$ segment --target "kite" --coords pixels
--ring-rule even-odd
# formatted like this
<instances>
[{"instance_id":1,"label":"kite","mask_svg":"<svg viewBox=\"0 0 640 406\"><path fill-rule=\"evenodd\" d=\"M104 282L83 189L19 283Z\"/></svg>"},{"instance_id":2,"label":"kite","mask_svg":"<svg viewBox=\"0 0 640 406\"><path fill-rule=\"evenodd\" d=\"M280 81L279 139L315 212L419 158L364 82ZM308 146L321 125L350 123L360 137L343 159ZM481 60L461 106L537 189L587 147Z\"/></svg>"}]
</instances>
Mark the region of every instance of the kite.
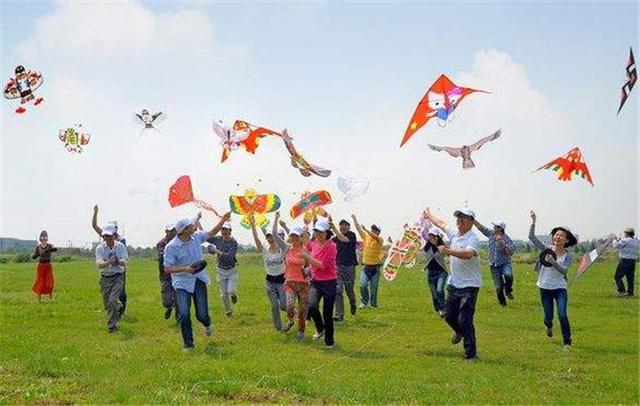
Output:
<instances>
[{"instance_id":1,"label":"kite","mask_svg":"<svg viewBox=\"0 0 640 406\"><path fill-rule=\"evenodd\" d=\"M606 250L612 243L615 237L616 236L610 235L605 237L603 242L596 247L597 248L581 257L578 270L574 277L569 284L570 285L572 284L588 270L591 266Z\"/></svg>"},{"instance_id":2,"label":"kite","mask_svg":"<svg viewBox=\"0 0 640 406\"><path fill-rule=\"evenodd\" d=\"M327 177L331 175L331 170L325 169L316 165L310 164L297 150L293 144L292 138L288 134L286 129L282 132L281 136L290 155L292 166L298 169L303 176L308 177L312 174L322 177Z\"/></svg>"},{"instance_id":3,"label":"kite","mask_svg":"<svg viewBox=\"0 0 640 406\"><path fill-rule=\"evenodd\" d=\"M475 167L475 164L471 158L471 154L481 148L485 143L496 140L501 134L501 129L492 134L479 140L469 146L464 145L461 147L445 147L435 146L431 144L428 144L429 148L435 151L445 151L451 156L457 158L461 157L463 160L462 165L463 169L470 169Z\"/></svg>"},{"instance_id":4,"label":"kite","mask_svg":"<svg viewBox=\"0 0 640 406\"><path fill-rule=\"evenodd\" d=\"M451 121L454 117L455 110L461 101L468 95L475 92L490 93L486 91L456 86L446 75L442 74L432 85L427 91L419 103L410 121L400 145L401 147L423 126L431 119L436 117L440 127L446 126L447 121Z\"/></svg>"},{"instance_id":5,"label":"kite","mask_svg":"<svg viewBox=\"0 0 640 406\"><path fill-rule=\"evenodd\" d=\"M383 266L383 274L385 279L389 281L394 280L401 265L411 268L415 265L416 261L415 257L418 251L423 248L424 242L421 237L422 231L422 227L410 226L405 224L403 233L400 239L393 243L388 254Z\"/></svg>"},{"instance_id":6,"label":"kite","mask_svg":"<svg viewBox=\"0 0 640 406\"><path fill-rule=\"evenodd\" d=\"M33 102L34 107L38 105L43 101L43 97L35 97L34 93L43 83L43 75L37 71L32 70L26 71L24 67L20 65L15 68L15 77L11 77L5 86L3 94L6 99L21 99L21 105L14 112L18 114L22 114L26 112L26 108L22 105L29 102Z\"/></svg>"},{"instance_id":7,"label":"kite","mask_svg":"<svg viewBox=\"0 0 640 406\"><path fill-rule=\"evenodd\" d=\"M562 181L572 181L572 174L580 176L593 186L593 182L586 163L583 161L581 152L578 147L573 147L565 156L557 158L535 170L536 171L543 169L551 169L554 171L559 171L558 179Z\"/></svg>"},{"instance_id":8,"label":"kite","mask_svg":"<svg viewBox=\"0 0 640 406\"><path fill-rule=\"evenodd\" d=\"M259 195L252 189L246 189L243 196L230 196L229 201L230 207L232 212L243 216L240 224L245 228L250 229L251 227L249 220L253 215L256 226L263 229L269 225L269 220L264 214L279 210L281 203L280 197L274 194L265 194Z\"/></svg>"},{"instance_id":9,"label":"kite","mask_svg":"<svg viewBox=\"0 0 640 406\"><path fill-rule=\"evenodd\" d=\"M134 120L139 124L143 125L142 131L149 130L156 130L158 129L154 126L160 123L166 119L166 114L162 112L151 113L146 109L142 109L141 113L134 113Z\"/></svg>"},{"instance_id":10,"label":"kite","mask_svg":"<svg viewBox=\"0 0 640 406\"><path fill-rule=\"evenodd\" d=\"M232 128L227 127L221 120L214 120L213 125L213 129L218 136L223 147L221 162L226 161L232 151L237 150L241 145L248 153L255 154L260 142L261 138L271 135L279 136L280 134L272 130L262 127L258 127L241 120L236 120Z\"/></svg>"},{"instance_id":11,"label":"kite","mask_svg":"<svg viewBox=\"0 0 640 406\"><path fill-rule=\"evenodd\" d=\"M337 177L337 188L343 195L345 202L350 202L358 197L363 195L367 192L370 183L368 179L353 177Z\"/></svg>"},{"instance_id":12,"label":"kite","mask_svg":"<svg viewBox=\"0 0 640 406\"><path fill-rule=\"evenodd\" d=\"M187 175L183 175L177 179L175 183L170 188L168 198L169 203L172 208L188 203L192 202L195 206L205 210L213 212L216 216L221 217L219 213L209 204L201 200L194 198L190 177Z\"/></svg>"},{"instance_id":13,"label":"kite","mask_svg":"<svg viewBox=\"0 0 640 406\"><path fill-rule=\"evenodd\" d=\"M629 59L626 66L626 70L627 80L621 89L621 99L619 107L617 114L619 114L627 99L637 80L637 73L635 61L633 53L632 48L630 48L630 54Z\"/></svg>"},{"instance_id":14,"label":"kite","mask_svg":"<svg viewBox=\"0 0 640 406\"><path fill-rule=\"evenodd\" d=\"M59 130L58 138L65 143L65 147L68 152L80 153L83 151L82 146L88 144L91 138L90 134L84 132L84 130L81 124L77 124L73 126Z\"/></svg>"},{"instance_id":15,"label":"kite","mask_svg":"<svg viewBox=\"0 0 640 406\"><path fill-rule=\"evenodd\" d=\"M304 223L307 224L311 223L316 220L318 216L325 217L329 216L322 206L330 204L332 201L331 195L327 191L321 190L313 193L305 192L301 195L301 200L292 207L290 211L290 215L294 219L304 213Z\"/></svg>"}]
</instances>

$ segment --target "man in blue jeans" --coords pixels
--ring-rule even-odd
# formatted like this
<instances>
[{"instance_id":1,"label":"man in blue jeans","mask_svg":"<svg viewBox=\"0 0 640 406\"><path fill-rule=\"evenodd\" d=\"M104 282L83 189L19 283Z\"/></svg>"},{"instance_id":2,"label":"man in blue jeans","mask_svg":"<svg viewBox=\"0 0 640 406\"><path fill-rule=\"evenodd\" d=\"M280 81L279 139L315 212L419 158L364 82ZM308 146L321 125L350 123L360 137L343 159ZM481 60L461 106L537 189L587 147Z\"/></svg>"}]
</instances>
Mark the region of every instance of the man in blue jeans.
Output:
<instances>
[{"instance_id":1,"label":"man in blue jeans","mask_svg":"<svg viewBox=\"0 0 640 406\"><path fill-rule=\"evenodd\" d=\"M499 305L504 306L507 304L505 296L511 300L515 299L512 294L513 288L513 274L511 261L511 257L515 251L515 245L508 235L505 234L506 225L504 221L497 221L492 223L494 229L491 230L481 224L475 219L474 224L479 231L488 238L488 256L492 277L494 284Z\"/></svg>"},{"instance_id":2,"label":"man in blue jeans","mask_svg":"<svg viewBox=\"0 0 640 406\"><path fill-rule=\"evenodd\" d=\"M194 345L190 314L191 300L195 303L196 318L205 326L205 335L210 336L213 332L212 322L208 312L207 285L210 279L204 268L207 264L202 262L202 243L216 234L230 217L229 211L223 216L215 227L210 232L196 231L196 221L189 219L182 219L175 224L176 237L167 244L164 253L164 260L165 272L170 274L175 292L179 323L184 344L184 349L189 352L193 351Z\"/></svg>"}]
</instances>

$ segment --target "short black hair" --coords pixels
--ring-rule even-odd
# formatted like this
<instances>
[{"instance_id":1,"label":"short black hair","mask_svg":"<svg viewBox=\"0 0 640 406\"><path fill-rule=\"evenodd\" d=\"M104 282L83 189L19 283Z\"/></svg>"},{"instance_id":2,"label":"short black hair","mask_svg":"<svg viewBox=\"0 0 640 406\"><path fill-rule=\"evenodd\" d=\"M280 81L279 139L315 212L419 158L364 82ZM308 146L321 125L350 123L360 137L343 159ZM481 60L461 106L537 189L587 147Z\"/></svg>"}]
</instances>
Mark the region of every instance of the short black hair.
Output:
<instances>
[{"instance_id":1,"label":"short black hair","mask_svg":"<svg viewBox=\"0 0 640 406\"><path fill-rule=\"evenodd\" d=\"M341 219L339 223L339 225L345 225L350 226L350 224L347 220L343 219Z\"/></svg>"}]
</instances>

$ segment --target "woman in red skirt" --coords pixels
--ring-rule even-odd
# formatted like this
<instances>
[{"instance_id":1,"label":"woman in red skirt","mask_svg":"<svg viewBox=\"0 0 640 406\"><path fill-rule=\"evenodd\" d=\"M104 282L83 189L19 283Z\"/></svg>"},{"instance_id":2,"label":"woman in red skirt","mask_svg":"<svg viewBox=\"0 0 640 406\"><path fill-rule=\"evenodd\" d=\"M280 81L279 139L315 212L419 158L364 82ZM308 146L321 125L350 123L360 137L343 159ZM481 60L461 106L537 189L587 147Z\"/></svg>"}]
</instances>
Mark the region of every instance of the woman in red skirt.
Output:
<instances>
[{"instance_id":1,"label":"woman in red skirt","mask_svg":"<svg viewBox=\"0 0 640 406\"><path fill-rule=\"evenodd\" d=\"M39 258L36 275L36 280L32 288L32 289L38 296L39 302L42 303L42 295L48 295L50 300L53 302L52 295L54 285L53 270L51 263L51 253L58 250L53 245L48 243L48 235L46 231L41 231L39 239L40 243L36 246L34 254L32 257L34 259Z\"/></svg>"}]
</instances>

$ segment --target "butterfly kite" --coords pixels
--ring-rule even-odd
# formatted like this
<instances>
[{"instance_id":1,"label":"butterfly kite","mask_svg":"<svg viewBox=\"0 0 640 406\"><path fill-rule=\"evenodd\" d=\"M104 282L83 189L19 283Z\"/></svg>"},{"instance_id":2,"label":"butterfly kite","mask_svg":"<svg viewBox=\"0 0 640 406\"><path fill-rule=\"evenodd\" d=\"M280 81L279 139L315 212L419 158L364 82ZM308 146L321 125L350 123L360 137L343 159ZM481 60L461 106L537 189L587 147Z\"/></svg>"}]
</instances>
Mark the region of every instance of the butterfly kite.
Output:
<instances>
[{"instance_id":1,"label":"butterfly kite","mask_svg":"<svg viewBox=\"0 0 640 406\"><path fill-rule=\"evenodd\" d=\"M329 216L322 206L329 205L332 201L331 195L327 191L321 190L313 193L305 192L301 195L301 200L292 207L290 211L290 215L294 219L304 213L304 223L307 224L311 223L316 220L318 216L323 217Z\"/></svg>"},{"instance_id":2,"label":"butterfly kite","mask_svg":"<svg viewBox=\"0 0 640 406\"><path fill-rule=\"evenodd\" d=\"M255 154L260 142L261 138L271 135L278 136L277 132L262 127L258 127L241 120L236 120L234 124L231 128L227 127L221 120L214 120L213 125L213 129L220 139L220 142L223 147L221 162L226 161L232 151L236 150L242 146L248 153Z\"/></svg>"},{"instance_id":3,"label":"butterfly kite","mask_svg":"<svg viewBox=\"0 0 640 406\"><path fill-rule=\"evenodd\" d=\"M343 195L345 202L350 202L358 197L364 195L367 191L370 183L367 179L355 177L337 177L337 188Z\"/></svg>"},{"instance_id":4,"label":"butterfly kite","mask_svg":"<svg viewBox=\"0 0 640 406\"><path fill-rule=\"evenodd\" d=\"M595 249L581 257L578 270L574 277L569 284L572 284L588 270L591 266L606 250L612 243L615 237L616 236L611 235L607 235L604 239Z\"/></svg>"},{"instance_id":5,"label":"butterfly kite","mask_svg":"<svg viewBox=\"0 0 640 406\"><path fill-rule=\"evenodd\" d=\"M253 215L256 226L263 229L269 225L269 220L264 214L279 210L281 203L279 196L272 194L265 194L259 195L252 189L247 189L242 196L230 196L229 201L230 207L232 212L243 216L240 224L245 228L250 229L251 227L249 219Z\"/></svg>"},{"instance_id":6,"label":"butterfly kite","mask_svg":"<svg viewBox=\"0 0 640 406\"><path fill-rule=\"evenodd\" d=\"M486 91L456 86L446 75L442 74L432 85L427 91L419 103L410 121L406 130L400 146L402 146L423 126L430 120L435 117L438 121L439 126L444 127L446 123L454 118L454 113L460 102L468 95L475 92L490 93Z\"/></svg>"},{"instance_id":7,"label":"butterfly kite","mask_svg":"<svg viewBox=\"0 0 640 406\"><path fill-rule=\"evenodd\" d=\"M137 123L143 125L142 131L149 130L156 130L158 129L154 126L160 123L166 119L166 114L162 112L152 113L146 109L142 109L141 113L135 113L134 118Z\"/></svg>"},{"instance_id":8,"label":"butterfly kite","mask_svg":"<svg viewBox=\"0 0 640 406\"><path fill-rule=\"evenodd\" d=\"M299 153L293 144L292 138L288 134L286 128L281 135L286 147L290 154L292 166L298 169L303 176L308 177L312 174L322 177L329 177L332 171L310 163Z\"/></svg>"},{"instance_id":9,"label":"butterfly kite","mask_svg":"<svg viewBox=\"0 0 640 406\"><path fill-rule=\"evenodd\" d=\"M41 73L32 70L26 71L23 66L17 66L15 69L15 77L11 77L6 85L5 85L3 94L6 99L21 99L21 105L14 112L18 114L22 114L26 112L26 108L23 105L31 101L35 107L43 101L43 97L35 97L34 93L43 83L43 77Z\"/></svg>"},{"instance_id":10,"label":"butterfly kite","mask_svg":"<svg viewBox=\"0 0 640 406\"><path fill-rule=\"evenodd\" d=\"M178 178L174 184L170 188L168 198L169 203L172 208L188 203L194 203L195 206L205 210L213 212L216 216L221 217L219 213L209 204L201 200L194 198L190 177L185 175Z\"/></svg>"},{"instance_id":11,"label":"butterfly kite","mask_svg":"<svg viewBox=\"0 0 640 406\"><path fill-rule=\"evenodd\" d=\"M91 135L85 132L81 124L77 124L73 126L59 130L58 137L61 141L65 143L65 147L68 152L80 153L83 151L82 146L86 145L90 142Z\"/></svg>"},{"instance_id":12,"label":"butterfly kite","mask_svg":"<svg viewBox=\"0 0 640 406\"><path fill-rule=\"evenodd\" d=\"M637 73L635 61L633 53L632 48L630 48L630 53L626 68L627 82L621 87L621 99L619 107L617 114L619 114L627 99L637 80Z\"/></svg>"},{"instance_id":13,"label":"butterfly kite","mask_svg":"<svg viewBox=\"0 0 640 406\"><path fill-rule=\"evenodd\" d=\"M572 181L572 174L580 176L593 186L593 182L586 163L583 161L581 152L578 147L573 147L565 156L559 157L535 170L537 171L543 169L550 169L559 172L558 179L562 181Z\"/></svg>"},{"instance_id":14,"label":"butterfly kite","mask_svg":"<svg viewBox=\"0 0 640 406\"><path fill-rule=\"evenodd\" d=\"M463 169L470 169L475 167L475 164L471 158L471 154L481 148L485 143L496 140L501 134L501 129L491 134L468 146L464 145L461 147L445 147L435 146L431 144L428 144L429 148L435 151L445 151L451 156L457 158L462 157L462 165Z\"/></svg>"},{"instance_id":15,"label":"butterfly kite","mask_svg":"<svg viewBox=\"0 0 640 406\"><path fill-rule=\"evenodd\" d=\"M424 246L424 242L421 236L423 229L419 226L410 226L405 224L403 233L400 239L393 243L388 254L383 266L383 275L386 280L391 281L395 278L401 265L411 268L416 264L416 255L420 249Z\"/></svg>"}]
</instances>

